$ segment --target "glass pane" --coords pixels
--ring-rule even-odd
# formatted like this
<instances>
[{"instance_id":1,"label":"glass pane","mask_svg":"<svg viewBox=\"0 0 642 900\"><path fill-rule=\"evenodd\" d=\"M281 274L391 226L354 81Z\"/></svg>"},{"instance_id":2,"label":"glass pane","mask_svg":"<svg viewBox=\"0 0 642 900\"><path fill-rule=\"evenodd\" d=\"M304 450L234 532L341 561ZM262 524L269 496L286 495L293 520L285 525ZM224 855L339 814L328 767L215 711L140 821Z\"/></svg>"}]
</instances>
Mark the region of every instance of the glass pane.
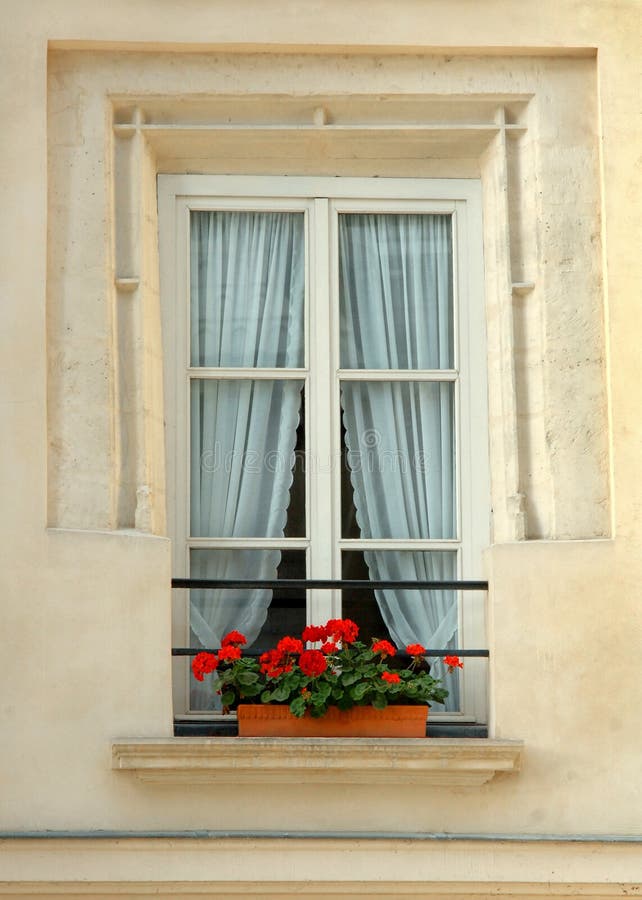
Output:
<instances>
[{"instance_id":1,"label":"glass pane","mask_svg":"<svg viewBox=\"0 0 642 900\"><path fill-rule=\"evenodd\" d=\"M304 363L304 213L286 212L192 211L191 216L191 259L190 270L191 314L191 365L215 367L302 367Z\"/></svg>"},{"instance_id":2,"label":"glass pane","mask_svg":"<svg viewBox=\"0 0 642 900\"><path fill-rule=\"evenodd\" d=\"M300 394L301 402L294 455L294 465L292 471L292 483L290 489L289 503L287 513L287 520L284 532L284 537L303 537L307 534L306 517L306 449L305 426L305 392L303 389Z\"/></svg>"},{"instance_id":3,"label":"glass pane","mask_svg":"<svg viewBox=\"0 0 642 900\"><path fill-rule=\"evenodd\" d=\"M457 648L459 628L457 592L450 590L421 590L386 588L369 591L343 590L342 614L360 624L360 637L367 642L374 638L386 638L402 650L411 643L419 643L430 650ZM411 581L448 581L457 579L457 551L371 551L343 551L342 556L342 572L344 578L364 580ZM448 674L440 658L435 657L429 660L432 674L442 679L450 694L445 705L435 704L432 709L453 711L459 708L459 690L457 676Z\"/></svg>"},{"instance_id":4,"label":"glass pane","mask_svg":"<svg viewBox=\"0 0 642 900\"><path fill-rule=\"evenodd\" d=\"M452 240L451 215L417 214L344 214L339 216L340 350L341 368L404 369L454 369L454 334Z\"/></svg>"},{"instance_id":5,"label":"glass pane","mask_svg":"<svg viewBox=\"0 0 642 900\"><path fill-rule=\"evenodd\" d=\"M273 598L269 608L267 618L252 648L253 652L262 652L274 648L280 639L287 635L300 636L306 624L306 590L280 588L273 591ZM301 550L282 551L277 578L282 579L306 579L306 551Z\"/></svg>"},{"instance_id":6,"label":"glass pane","mask_svg":"<svg viewBox=\"0 0 642 900\"><path fill-rule=\"evenodd\" d=\"M297 589L235 589L190 590L190 646L198 648L218 649L222 637L234 628L242 632L248 640L247 650L257 654L274 646L279 639L287 634L299 634L306 625L306 591ZM304 550L206 549L199 548L190 550L190 577L204 579L238 579L261 580L306 578L306 554ZM201 684L191 676L191 709L216 709L216 698L207 679Z\"/></svg>"},{"instance_id":7,"label":"glass pane","mask_svg":"<svg viewBox=\"0 0 642 900\"><path fill-rule=\"evenodd\" d=\"M305 475L303 466L295 464L297 447L301 455L305 453L302 409L303 381L204 380L196 379L191 382L191 458L190 505L191 535L195 537L280 537L305 535Z\"/></svg>"},{"instance_id":8,"label":"glass pane","mask_svg":"<svg viewBox=\"0 0 642 900\"><path fill-rule=\"evenodd\" d=\"M454 384L449 382L343 382L341 394L343 416L342 537L349 538L447 539L457 538L454 393Z\"/></svg>"},{"instance_id":9,"label":"glass pane","mask_svg":"<svg viewBox=\"0 0 642 900\"><path fill-rule=\"evenodd\" d=\"M392 642L392 636L384 621L375 598L374 590L365 590L343 589L342 594L342 616L351 619L359 625L359 638L368 644L373 640L385 639ZM342 579L367 581L371 578L362 552L358 551L343 551L342 556Z\"/></svg>"}]
</instances>

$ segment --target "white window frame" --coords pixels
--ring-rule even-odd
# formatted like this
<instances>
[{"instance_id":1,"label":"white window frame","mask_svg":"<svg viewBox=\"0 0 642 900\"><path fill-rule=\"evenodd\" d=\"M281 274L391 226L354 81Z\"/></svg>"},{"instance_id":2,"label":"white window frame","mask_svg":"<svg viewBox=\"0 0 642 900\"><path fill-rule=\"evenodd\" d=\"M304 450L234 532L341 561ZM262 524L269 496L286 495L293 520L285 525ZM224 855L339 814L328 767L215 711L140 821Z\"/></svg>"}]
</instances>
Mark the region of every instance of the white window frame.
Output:
<instances>
[{"instance_id":1,"label":"white window frame","mask_svg":"<svg viewBox=\"0 0 642 900\"><path fill-rule=\"evenodd\" d=\"M161 300L163 332L168 514L175 577L188 577L191 547L305 549L309 578L341 578L341 550L383 549L398 550L458 550L458 578L479 580L482 576L482 552L490 541L490 507L485 319L484 309L481 182L474 179L420 179L256 176L158 175ZM197 377L236 378L292 378L306 382L306 538L189 538L189 382ZM456 393L456 478L458 535L451 540L346 540L341 537L340 475L340 384L342 377L351 380L453 381ZM189 217L192 210L299 211L305 214L305 364L303 369L190 369L189 326ZM343 212L442 213L453 215L455 353L454 370L339 370L339 320L338 217ZM432 719L487 722L487 662L467 657L461 684L461 712L431 714ZM484 595L460 592L459 647L487 646ZM308 591L307 621L316 624L341 613L340 591ZM189 631L188 591L175 591L174 641L187 647ZM176 714L188 713L189 691L184 667L175 666L174 701Z\"/></svg>"}]
</instances>

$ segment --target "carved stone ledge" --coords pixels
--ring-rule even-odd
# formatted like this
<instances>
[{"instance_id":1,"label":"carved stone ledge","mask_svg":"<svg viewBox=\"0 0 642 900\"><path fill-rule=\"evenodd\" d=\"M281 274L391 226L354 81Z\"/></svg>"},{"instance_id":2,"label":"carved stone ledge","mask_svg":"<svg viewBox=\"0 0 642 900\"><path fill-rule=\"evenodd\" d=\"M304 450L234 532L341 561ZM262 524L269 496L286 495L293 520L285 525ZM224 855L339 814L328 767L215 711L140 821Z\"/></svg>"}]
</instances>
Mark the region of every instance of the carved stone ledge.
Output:
<instances>
[{"instance_id":1,"label":"carved stone ledge","mask_svg":"<svg viewBox=\"0 0 642 900\"><path fill-rule=\"evenodd\" d=\"M144 781L170 783L277 783L300 784L304 783L421 784L448 786L476 786L486 783L498 774L519 772L523 748L522 741L482 739L382 739L304 738L300 739L217 737L213 738L127 739L114 741L112 745L112 769L131 772Z\"/></svg>"}]
</instances>

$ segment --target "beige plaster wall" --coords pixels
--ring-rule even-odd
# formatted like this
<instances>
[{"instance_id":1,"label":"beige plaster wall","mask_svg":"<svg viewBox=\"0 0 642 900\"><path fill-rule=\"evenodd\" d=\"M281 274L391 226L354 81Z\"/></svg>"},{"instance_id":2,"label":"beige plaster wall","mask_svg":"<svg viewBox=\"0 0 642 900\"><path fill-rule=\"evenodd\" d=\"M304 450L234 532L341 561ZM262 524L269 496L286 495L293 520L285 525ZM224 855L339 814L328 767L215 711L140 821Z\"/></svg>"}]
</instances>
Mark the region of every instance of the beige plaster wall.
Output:
<instances>
[{"instance_id":1,"label":"beige plaster wall","mask_svg":"<svg viewBox=\"0 0 642 900\"><path fill-rule=\"evenodd\" d=\"M87 4L78 0L16 3L2 0L0 101L6 124L0 149L2 300L0 304L0 404L2 408L0 554L3 610L1 788L1 829L172 829L257 827L283 829L642 834L639 759L642 530L639 310L640 259L639 150L639 6L634 0L445 2L386 2L196 2ZM436 53L448 84L477 93L482 70L492 91L504 90L526 71L543 84L557 71L581 80L581 103L567 102L568 128L589 131L574 151L545 108L537 116L540 142L522 149L559 166L566 238L555 241L552 261L540 254L554 198L533 207L539 229L535 257L525 227L516 269L536 281L534 306L516 314L517 387L547 407L538 418L519 422L517 447L536 446L538 465L517 467L517 494L544 499L525 507L533 536L602 537L606 540L509 542L507 534L488 553L493 732L527 742L523 773L475 789L384 787L380 790L303 787L284 796L277 787L172 787L143 784L109 768L109 740L121 736L167 736L172 732L169 702L169 543L163 535L163 488L153 250L145 239L140 247L145 311L137 320L141 380L130 394L114 356L119 324L113 276L108 106L87 81L71 103L56 105L73 79L63 52L81 48L97 78L98 49L162 52L162 59L128 58L112 70L114 90L155 92L168 90L168 81L198 86L204 59L178 54L261 50L249 71L230 64L237 88L259 72L263 88L291 85L292 71L272 50L339 54L330 61L297 61L298 71L340 85L346 75L371 89L391 90L385 72L395 71L395 91L417 78L417 61ZM465 879L470 882L562 881L613 884L642 878L605 844L572 864L567 849L520 874L518 855L505 850L482 857ZM110 879L100 855L79 868L70 846L44 861L9 842L2 846L9 880ZM568 329L549 325L579 283L588 353L567 358ZM135 479L130 482L120 430L131 395L145 412L136 437ZM422 881L457 882L462 856L440 845L438 872L404 859ZM267 878L306 878L280 847L258 870ZM180 847L165 857L162 880L189 878L188 857ZM129 853L124 879L149 879L149 858ZM389 847L379 855L378 878L394 877L398 848ZM141 161L143 212L150 210L151 157ZM527 335L545 334L546 363L538 367ZM50 144L47 129L47 42L58 81L49 80ZM508 504L502 471L495 473L494 496ZM474 177L485 163L468 160L461 170ZM458 48L477 61L472 70L458 57ZM502 60L523 53L528 57L515 67ZM86 530L46 530L47 522ZM351 859L336 850L341 874ZM585 198L569 212L569 193ZM221 63L206 76L220 83ZM139 531L108 531L129 522ZM561 58L541 63L543 49ZM113 872L126 857L117 847Z\"/></svg>"}]
</instances>

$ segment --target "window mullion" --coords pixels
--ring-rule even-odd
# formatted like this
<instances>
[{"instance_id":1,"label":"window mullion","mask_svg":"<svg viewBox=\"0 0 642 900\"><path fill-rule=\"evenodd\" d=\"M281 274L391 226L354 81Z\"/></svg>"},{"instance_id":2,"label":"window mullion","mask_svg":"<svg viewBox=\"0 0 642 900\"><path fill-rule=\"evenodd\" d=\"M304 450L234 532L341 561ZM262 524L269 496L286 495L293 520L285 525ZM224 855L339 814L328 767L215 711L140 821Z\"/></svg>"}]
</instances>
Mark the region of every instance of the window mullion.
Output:
<instances>
[{"instance_id":1,"label":"window mullion","mask_svg":"<svg viewBox=\"0 0 642 900\"><path fill-rule=\"evenodd\" d=\"M309 432L308 463L310 523L310 546L309 571L312 578L333 578L334 544L333 511L334 481L333 410L333 362L330 350L331 338L330 236L329 205L327 199L315 199L311 220L310 255L310 330L312 338L310 342L310 376L309 385L310 397L308 423ZM336 612L334 592L312 590L309 597L308 616L310 622L316 624L324 622Z\"/></svg>"}]
</instances>

